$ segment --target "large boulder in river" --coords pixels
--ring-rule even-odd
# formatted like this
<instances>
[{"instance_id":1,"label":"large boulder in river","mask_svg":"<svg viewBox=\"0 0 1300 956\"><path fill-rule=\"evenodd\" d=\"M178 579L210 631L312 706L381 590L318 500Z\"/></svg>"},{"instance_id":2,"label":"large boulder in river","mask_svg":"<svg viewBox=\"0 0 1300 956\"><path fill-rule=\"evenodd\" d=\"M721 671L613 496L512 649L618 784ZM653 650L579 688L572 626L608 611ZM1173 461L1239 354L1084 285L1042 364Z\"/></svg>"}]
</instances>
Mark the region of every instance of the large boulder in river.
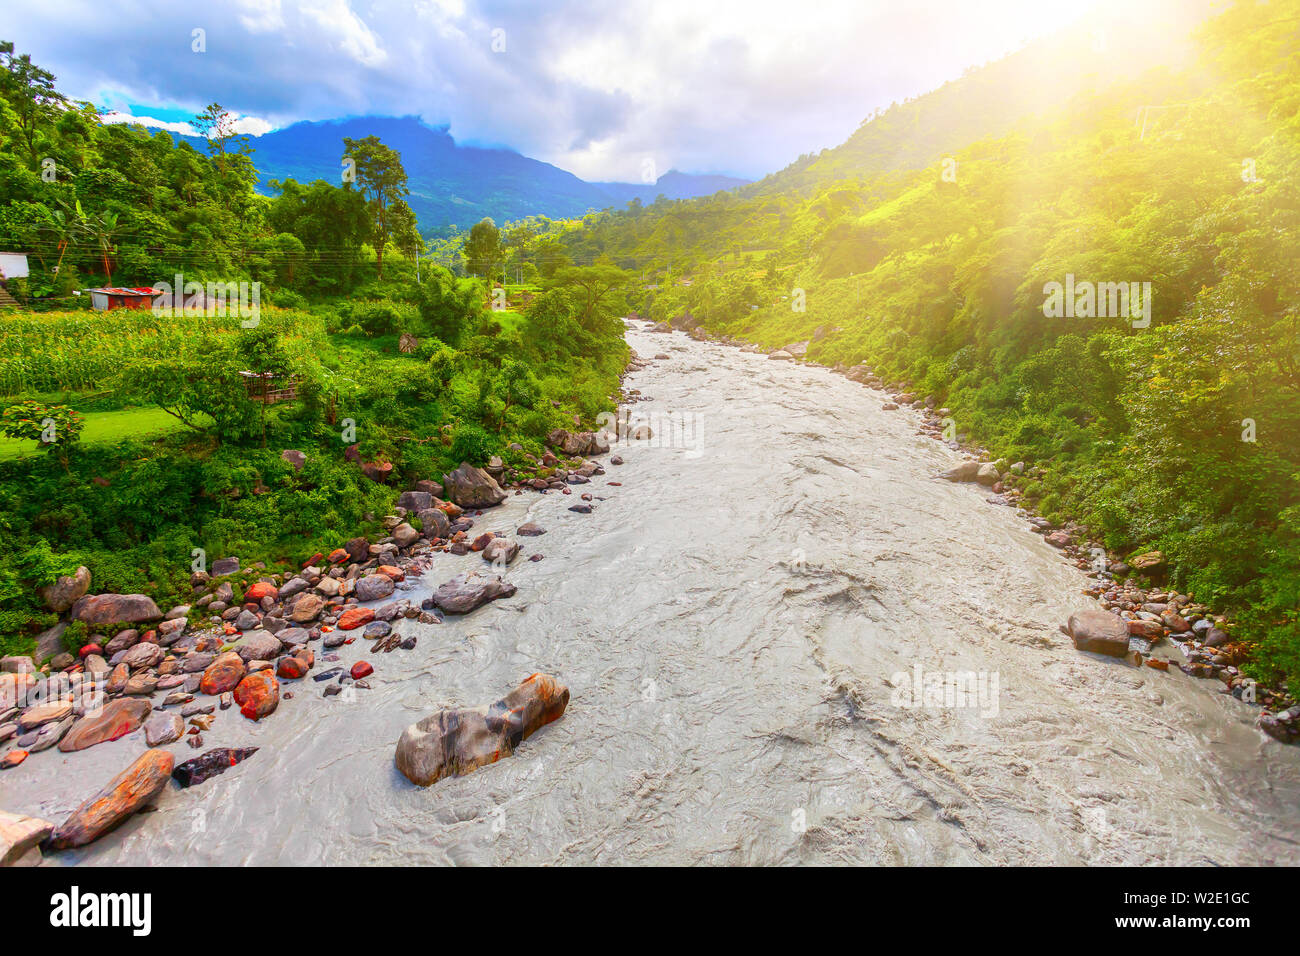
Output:
<instances>
[{"instance_id":1,"label":"large boulder in river","mask_svg":"<svg viewBox=\"0 0 1300 956\"><path fill-rule=\"evenodd\" d=\"M63 849L84 846L112 830L153 800L166 784L174 767L174 757L167 750L153 749L141 754L134 762L96 794L77 808L52 834L49 843L51 849Z\"/></svg>"},{"instance_id":2,"label":"large boulder in river","mask_svg":"<svg viewBox=\"0 0 1300 956\"><path fill-rule=\"evenodd\" d=\"M516 587L498 575L481 575L473 571L460 574L443 584L434 592L432 599L435 605L448 613L461 614L467 613L496 598L511 597L516 593Z\"/></svg>"},{"instance_id":3,"label":"large boulder in river","mask_svg":"<svg viewBox=\"0 0 1300 956\"><path fill-rule=\"evenodd\" d=\"M996 466L991 463L985 463L980 465L975 476L975 480L980 484L987 487L992 487L1002 479Z\"/></svg>"},{"instance_id":4,"label":"large boulder in river","mask_svg":"<svg viewBox=\"0 0 1300 956\"><path fill-rule=\"evenodd\" d=\"M1075 646L1079 650L1119 657L1126 656L1129 647L1128 630L1125 621L1113 613L1093 609L1076 612L1070 616L1067 627Z\"/></svg>"},{"instance_id":5,"label":"large boulder in river","mask_svg":"<svg viewBox=\"0 0 1300 956\"><path fill-rule=\"evenodd\" d=\"M976 480L981 468L981 463L977 461L963 461L957 466L942 473L937 477L954 482L970 482Z\"/></svg>"},{"instance_id":6,"label":"large boulder in river","mask_svg":"<svg viewBox=\"0 0 1300 956\"><path fill-rule=\"evenodd\" d=\"M563 715L569 700L569 689L548 674L533 674L504 697L494 703L477 707L444 709L408 727L398 741L395 757L396 766L409 780L420 786L427 786L448 775L462 775L513 753L520 742L542 727Z\"/></svg>"},{"instance_id":7,"label":"large boulder in river","mask_svg":"<svg viewBox=\"0 0 1300 956\"><path fill-rule=\"evenodd\" d=\"M162 618L163 614L152 599L142 594L103 594L82 596L72 607L72 618L91 624L136 623L156 620Z\"/></svg>"},{"instance_id":8,"label":"large boulder in river","mask_svg":"<svg viewBox=\"0 0 1300 956\"><path fill-rule=\"evenodd\" d=\"M87 593L91 579L90 571L83 566L77 568L73 576L61 576L52 584L41 588L39 593L50 609L60 614L72 607L74 603Z\"/></svg>"},{"instance_id":9,"label":"large boulder in river","mask_svg":"<svg viewBox=\"0 0 1300 956\"><path fill-rule=\"evenodd\" d=\"M481 508L497 505L507 497L506 493L486 471L463 462L456 470L442 477L447 499L463 508Z\"/></svg>"}]
</instances>

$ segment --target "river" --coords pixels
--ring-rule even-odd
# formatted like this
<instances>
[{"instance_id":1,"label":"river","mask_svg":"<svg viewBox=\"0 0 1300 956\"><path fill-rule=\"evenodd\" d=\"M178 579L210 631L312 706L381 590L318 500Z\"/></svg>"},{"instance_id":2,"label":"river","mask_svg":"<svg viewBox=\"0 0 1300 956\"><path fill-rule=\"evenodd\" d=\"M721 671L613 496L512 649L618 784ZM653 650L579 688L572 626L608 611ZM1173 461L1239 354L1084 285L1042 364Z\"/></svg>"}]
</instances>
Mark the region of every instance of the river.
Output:
<instances>
[{"instance_id":1,"label":"river","mask_svg":"<svg viewBox=\"0 0 1300 956\"><path fill-rule=\"evenodd\" d=\"M1041 539L1013 508L986 503L983 490L933 479L959 457L917 432L913 411L882 411L883 396L829 372L637 327L627 337L641 356L670 355L627 379L652 400L633 407L658 422L687 422L685 448L657 440L616 450L627 462L568 495L524 493L478 519L476 529L508 531L531 519L546 528L509 570L519 594L438 626L402 620L397 629L418 634L417 649L376 655L372 690L326 700L309 678L260 725L220 710L204 745L261 747L241 765L191 790L167 789L149 811L87 848L55 855L46 862L104 864L1295 864L1300 862L1300 754L1252 729L1257 709L1216 692L1218 684L1078 653L1058 628L1073 610L1096 605L1080 591L1090 580ZM394 745L403 728L446 703L472 705L495 699L535 670L553 673L572 690L567 714L523 743L514 757L421 790L393 767ZM57 821L145 748L139 733L73 755L47 750L0 778L0 806ZM975 675L979 706L918 707L892 685L908 686L921 675ZM417 597L479 558L442 555L409 595ZM592 515L568 512L582 490L597 496ZM345 664L363 656L360 641L341 649ZM198 753L177 743L177 762Z\"/></svg>"}]
</instances>

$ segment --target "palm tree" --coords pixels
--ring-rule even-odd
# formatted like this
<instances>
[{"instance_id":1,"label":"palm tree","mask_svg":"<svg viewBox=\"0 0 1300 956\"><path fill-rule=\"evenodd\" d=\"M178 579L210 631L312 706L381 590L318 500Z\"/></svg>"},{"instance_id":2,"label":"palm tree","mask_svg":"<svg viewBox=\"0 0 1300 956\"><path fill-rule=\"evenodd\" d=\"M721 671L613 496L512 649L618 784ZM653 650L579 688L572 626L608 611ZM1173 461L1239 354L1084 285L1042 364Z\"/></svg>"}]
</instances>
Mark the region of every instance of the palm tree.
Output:
<instances>
[{"instance_id":1,"label":"palm tree","mask_svg":"<svg viewBox=\"0 0 1300 956\"><path fill-rule=\"evenodd\" d=\"M88 219L86 229L89 234L98 244L106 276L106 285L111 285L111 278L110 257L115 251L113 240L120 230L117 212L106 212Z\"/></svg>"}]
</instances>

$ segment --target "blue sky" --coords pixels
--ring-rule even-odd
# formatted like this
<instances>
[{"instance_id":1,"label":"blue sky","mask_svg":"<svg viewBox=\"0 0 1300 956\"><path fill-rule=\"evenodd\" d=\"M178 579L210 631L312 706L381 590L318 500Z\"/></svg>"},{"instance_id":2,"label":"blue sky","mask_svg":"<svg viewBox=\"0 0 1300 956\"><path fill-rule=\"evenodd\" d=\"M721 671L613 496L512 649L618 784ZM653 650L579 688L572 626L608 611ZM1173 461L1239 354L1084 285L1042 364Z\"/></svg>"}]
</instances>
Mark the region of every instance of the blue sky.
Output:
<instances>
[{"instance_id":1,"label":"blue sky","mask_svg":"<svg viewBox=\"0 0 1300 956\"><path fill-rule=\"evenodd\" d=\"M1095 0L777 0L613 0L609 2L474 0L208 0L201 4L151 0L7 0L2 35L56 75L64 92L125 114L156 119L177 128L213 100L244 117L244 129L255 134L291 123L367 114L418 115L431 125L447 125L458 142L506 146L592 179L638 181L648 160L660 171L718 172L757 178L804 154L841 143L875 108L921 93L1090 13Z\"/></svg>"}]
</instances>

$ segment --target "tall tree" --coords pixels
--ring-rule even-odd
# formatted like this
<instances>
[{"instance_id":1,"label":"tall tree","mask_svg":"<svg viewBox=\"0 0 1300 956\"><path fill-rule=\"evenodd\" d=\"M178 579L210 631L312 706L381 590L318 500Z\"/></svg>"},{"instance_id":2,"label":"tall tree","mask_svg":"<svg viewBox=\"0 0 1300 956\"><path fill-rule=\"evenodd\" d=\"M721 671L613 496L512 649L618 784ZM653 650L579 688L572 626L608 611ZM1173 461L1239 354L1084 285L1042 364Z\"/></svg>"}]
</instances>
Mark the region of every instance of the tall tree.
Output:
<instances>
[{"instance_id":1,"label":"tall tree","mask_svg":"<svg viewBox=\"0 0 1300 956\"><path fill-rule=\"evenodd\" d=\"M239 134L235 130L236 116L216 103L212 103L200 114L196 117L193 124L200 136L204 138L222 176L226 175L228 155L234 154L246 156L252 152L252 147L248 136Z\"/></svg>"},{"instance_id":2,"label":"tall tree","mask_svg":"<svg viewBox=\"0 0 1300 956\"><path fill-rule=\"evenodd\" d=\"M0 91L15 115L18 134L26 146L30 167L35 169L39 161L37 153L38 132L42 126L52 125L62 104L66 103L66 98L55 89L55 78L53 74L33 64L29 54L15 55L13 42L0 41Z\"/></svg>"},{"instance_id":3,"label":"tall tree","mask_svg":"<svg viewBox=\"0 0 1300 956\"><path fill-rule=\"evenodd\" d=\"M356 186L367 202L373 228L374 244L376 249L378 277L382 279L384 250L394 226L393 206L400 201L405 206L405 199L409 194L408 179L398 152L382 143L377 136L371 135L359 140L344 138L344 162L350 160ZM344 188L351 188L353 182L349 179Z\"/></svg>"},{"instance_id":4,"label":"tall tree","mask_svg":"<svg viewBox=\"0 0 1300 956\"><path fill-rule=\"evenodd\" d=\"M490 218L485 218L472 227L463 247L463 253L467 270L470 274L491 277L495 268L504 260L504 254L500 233L494 221Z\"/></svg>"}]
</instances>

